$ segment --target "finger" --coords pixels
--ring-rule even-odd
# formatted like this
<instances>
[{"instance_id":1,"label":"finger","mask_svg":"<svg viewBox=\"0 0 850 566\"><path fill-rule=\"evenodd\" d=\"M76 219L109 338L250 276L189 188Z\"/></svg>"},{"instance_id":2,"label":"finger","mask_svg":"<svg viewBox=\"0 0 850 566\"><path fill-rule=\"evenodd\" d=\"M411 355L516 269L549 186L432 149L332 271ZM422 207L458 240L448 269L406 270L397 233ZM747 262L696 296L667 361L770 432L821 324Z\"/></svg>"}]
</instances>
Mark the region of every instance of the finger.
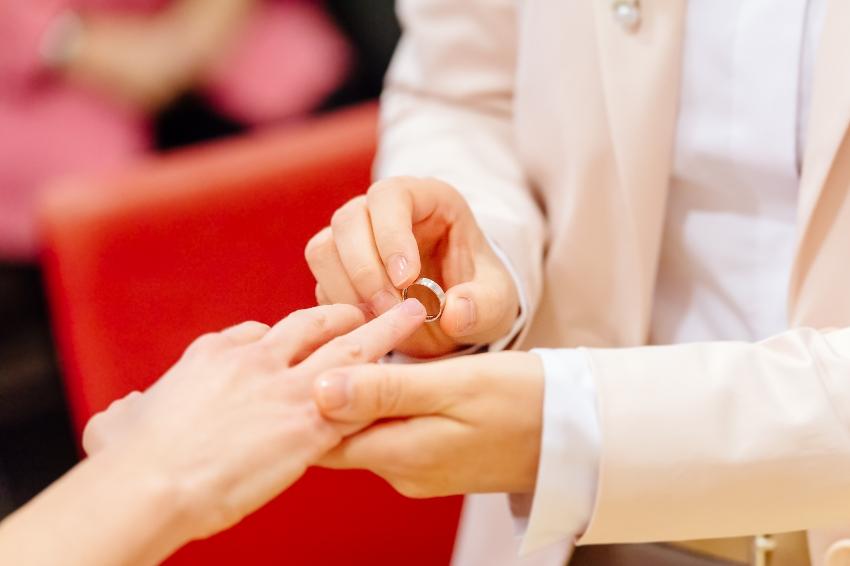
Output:
<instances>
[{"instance_id":1,"label":"finger","mask_svg":"<svg viewBox=\"0 0 850 566\"><path fill-rule=\"evenodd\" d=\"M398 461L401 452L407 452L410 448L410 444L399 439L406 438L411 441L410 433L419 426L409 421L392 421L375 425L353 436L347 437L335 448L327 453L317 464L322 467L334 469L368 469L377 473L378 470L387 468L389 463Z\"/></svg>"},{"instance_id":2,"label":"finger","mask_svg":"<svg viewBox=\"0 0 850 566\"><path fill-rule=\"evenodd\" d=\"M308 356L317 348L331 340L353 330L365 322L366 318L361 308L353 305L336 304L297 311L291 314L271 328L260 342L272 345L280 353L281 358L293 365Z\"/></svg>"},{"instance_id":3,"label":"finger","mask_svg":"<svg viewBox=\"0 0 850 566\"><path fill-rule=\"evenodd\" d=\"M416 365L388 364L378 365L365 365L330 371L318 378L314 386L314 397L319 408L327 418L346 423L367 423L384 418L420 416L439 413L453 403L458 391L458 377L446 371L441 363ZM445 379L445 375L451 375L451 379Z\"/></svg>"},{"instance_id":4,"label":"finger","mask_svg":"<svg viewBox=\"0 0 850 566\"><path fill-rule=\"evenodd\" d=\"M389 280L373 239L372 228L364 197L359 197L349 202L334 213L331 223L334 241L337 247L341 260L352 286L361 300L370 304L376 314L382 314L399 302L399 295Z\"/></svg>"},{"instance_id":5,"label":"finger","mask_svg":"<svg viewBox=\"0 0 850 566\"><path fill-rule=\"evenodd\" d=\"M471 220L471 214L463 197L449 185L435 179L406 177L395 177L376 182L367 192L367 201L376 245L390 279L397 288L408 286L421 272L421 254L428 251L420 249L413 232L413 226L427 220L436 220L437 224L446 227Z\"/></svg>"},{"instance_id":6,"label":"finger","mask_svg":"<svg viewBox=\"0 0 850 566\"><path fill-rule=\"evenodd\" d=\"M323 291L325 300L319 304L345 303L350 304L357 304L361 302L349 279L341 260L330 227L326 227L314 236L308 243L305 249L305 257L312 274Z\"/></svg>"},{"instance_id":7,"label":"finger","mask_svg":"<svg viewBox=\"0 0 850 566\"><path fill-rule=\"evenodd\" d=\"M403 302L380 316L344 336L335 339L321 347L300 365L312 375L314 375L332 368L376 361L393 349L423 324L426 315L424 307L417 301L412 299Z\"/></svg>"},{"instance_id":8,"label":"finger","mask_svg":"<svg viewBox=\"0 0 850 566\"><path fill-rule=\"evenodd\" d=\"M243 345L255 342L263 337L270 329L269 325L254 321L248 321L232 326L222 331L220 333L237 345Z\"/></svg>"},{"instance_id":9,"label":"finger","mask_svg":"<svg viewBox=\"0 0 850 566\"><path fill-rule=\"evenodd\" d=\"M234 346L233 341L221 332L208 332L196 338L189 345L184 352L183 357L190 357L201 354L209 354L225 350Z\"/></svg>"},{"instance_id":10,"label":"finger","mask_svg":"<svg viewBox=\"0 0 850 566\"><path fill-rule=\"evenodd\" d=\"M324 467L338 469L368 469L380 475L397 487L399 471L404 470L406 476L413 477L424 476L434 464L440 464L435 460L440 452L439 447L454 442L464 425L454 420L441 417L426 416L408 420L380 423L344 440L337 448L327 454L318 464Z\"/></svg>"},{"instance_id":11,"label":"finger","mask_svg":"<svg viewBox=\"0 0 850 566\"><path fill-rule=\"evenodd\" d=\"M406 182L396 179L376 182L367 192L367 204L376 246L387 273L394 286L399 289L409 286L418 276L421 270L420 252L413 231L413 198Z\"/></svg>"},{"instance_id":12,"label":"finger","mask_svg":"<svg viewBox=\"0 0 850 566\"><path fill-rule=\"evenodd\" d=\"M448 336L459 342L474 344L491 343L505 336L512 326L518 315L517 293L512 280L501 265L497 265L498 258L477 262L474 280L451 286L446 293L446 305L439 322L441 330Z\"/></svg>"}]
</instances>

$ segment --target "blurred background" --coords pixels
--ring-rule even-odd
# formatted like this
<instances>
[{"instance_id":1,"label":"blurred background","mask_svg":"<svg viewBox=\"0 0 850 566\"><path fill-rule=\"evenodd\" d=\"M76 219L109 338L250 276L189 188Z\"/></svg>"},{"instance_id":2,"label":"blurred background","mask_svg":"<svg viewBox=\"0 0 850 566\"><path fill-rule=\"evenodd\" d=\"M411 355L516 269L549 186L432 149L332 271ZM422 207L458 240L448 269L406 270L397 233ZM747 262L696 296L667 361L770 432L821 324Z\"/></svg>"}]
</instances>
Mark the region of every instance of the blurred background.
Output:
<instances>
[{"instance_id":1,"label":"blurred background","mask_svg":"<svg viewBox=\"0 0 850 566\"><path fill-rule=\"evenodd\" d=\"M0 0L0 517L9 514L77 462L80 430L88 417L131 389L143 388L167 368L194 334L248 318L272 322L294 308L310 305L313 288L301 252L308 236L325 223L334 207L366 188L375 139L375 103L399 33L390 0ZM435 547L444 560L451 546L458 504L413 508L372 478L319 475L290 497L287 513L312 528L309 520L328 521L308 509L317 498L362 497L364 503L385 501L389 522L362 520L360 535L391 539L390 528L416 528L416 522L446 516L445 543L438 545L427 531L408 541L396 536L398 549L411 544L429 546L420 563L433 565ZM298 540L282 538L253 518L240 535L209 550L185 553L181 563L231 563L238 556L252 563L277 563ZM379 564L381 560L368 545L311 563ZM266 548L245 555L246 540ZM344 520L361 522L356 512Z\"/></svg>"}]
</instances>

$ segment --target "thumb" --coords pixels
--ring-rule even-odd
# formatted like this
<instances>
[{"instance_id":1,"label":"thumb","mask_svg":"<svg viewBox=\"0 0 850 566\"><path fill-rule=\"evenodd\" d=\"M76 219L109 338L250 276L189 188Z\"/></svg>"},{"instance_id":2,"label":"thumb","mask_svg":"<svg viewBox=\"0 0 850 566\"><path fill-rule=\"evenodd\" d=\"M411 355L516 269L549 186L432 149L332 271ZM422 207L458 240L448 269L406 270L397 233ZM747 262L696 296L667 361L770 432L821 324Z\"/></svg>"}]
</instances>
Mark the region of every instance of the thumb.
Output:
<instances>
[{"instance_id":1,"label":"thumb","mask_svg":"<svg viewBox=\"0 0 850 566\"><path fill-rule=\"evenodd\" d=\"M485 269L478 268L475 280L452 286L447 293L446 306L440 320L441 330L448 336L461 343L480 344L493 342L501 338L509 331L517 316L519 308L518 296L510 276L501 270L490 267Z\"/></svg>"},{"instance_id":2,"label":"thumb","mask_svg":"<svg viewBox=\"0 0 850 566\"><path fill-rule=\"evenodd\" d=\"M333 370L316 379L314 390L314 400L325 417L336 421L348 423L369 423L383 418L398 417L409 417L437 413L447 403L446 385L427 365L413 366L390 364L373 364Z\"/></svg>"}]
</instances>

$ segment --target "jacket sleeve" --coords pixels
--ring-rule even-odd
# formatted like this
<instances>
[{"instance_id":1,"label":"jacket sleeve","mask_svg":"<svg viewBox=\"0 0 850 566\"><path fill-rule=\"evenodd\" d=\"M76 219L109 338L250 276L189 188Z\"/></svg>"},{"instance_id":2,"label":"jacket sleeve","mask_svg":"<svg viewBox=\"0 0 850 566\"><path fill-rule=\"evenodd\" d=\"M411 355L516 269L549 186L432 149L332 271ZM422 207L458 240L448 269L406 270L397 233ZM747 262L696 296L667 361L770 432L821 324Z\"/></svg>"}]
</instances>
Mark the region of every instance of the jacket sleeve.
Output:
<instances>
[{"instance_id":1,"label":"jacket sleeve","mask_svg":"<svg viewBox=\"0 0 850 566\"><path fill-rule=\"evenodd\" d=\"M595 510L581 544L726 537L764 532L779 532L847 524L850 520L850 329L821 332L810 329L796 329L756 344L724 342L613 350L587 350L597 388L601 429L601 457Z\"/></svg>"},{"instance_id":2,"label":"jacket sleeve","mask_svg":"<svg viewBox=\"0 0 850 566\"><path fill-rule=\"evenodd\" d=\"M376 178L400 175L434 177L452 184L465 196L485 234L502 250L517 274L526 305L533 311L540 293L544 236L543 217L529 189L514 144L513 106L516 54L517 18L514 0L399 0L398 7L403 35L389 72L382 99L380 145L375 170Z\"/></svg>"}]
</instances>

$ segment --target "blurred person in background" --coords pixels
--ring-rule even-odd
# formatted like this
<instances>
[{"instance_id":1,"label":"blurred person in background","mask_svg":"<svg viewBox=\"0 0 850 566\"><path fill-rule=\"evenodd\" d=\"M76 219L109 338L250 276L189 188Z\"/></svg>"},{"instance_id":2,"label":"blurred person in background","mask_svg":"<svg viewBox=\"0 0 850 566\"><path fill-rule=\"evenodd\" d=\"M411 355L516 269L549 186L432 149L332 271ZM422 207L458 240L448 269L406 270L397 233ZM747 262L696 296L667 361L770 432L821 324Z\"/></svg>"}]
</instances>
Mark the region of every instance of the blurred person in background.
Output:
<instances>
[{"instance_id":1,"label":"blurred person in background","mask_svg":"<svg viewBox=\"0 0 850 566\"><path fill-rule=\"evenodd\" d=\"M222 121L232 123L234 128L278 121L303 114L318 106L344 81L349 56L347 43L316 2L291 0L1 0L0 5L0 177L0 258L33 258L37 248L34 212L38 192L51 180L61 176L96 173L126 165L156 145L154 122L157 113L186 92L197 93Z\"/></svg>"},{"instance_id":2,"label":"blurred person in background","mask_svg":"<svg viewBox=\"0 0 850 566\"><path fill-rule=\"evenodd\" d=\"M319 108L355 101L379 91L374 77L383 69L377 56L392 49L369 40L368 27L392 21L392 6L386 0L371 0L372 18L352 18L347 7L330 5L331 13L317 0L0 0L0 517L16 507L74 463L76 457L61 390L37 261L38 243L35 214L40 191L53 180L70 175L93 175L119 169L152 151L168 149L249 130L255 126L291 120ZM398 28L390 24L386 41L393 42Z\"/></svg>"}]
</instances>

